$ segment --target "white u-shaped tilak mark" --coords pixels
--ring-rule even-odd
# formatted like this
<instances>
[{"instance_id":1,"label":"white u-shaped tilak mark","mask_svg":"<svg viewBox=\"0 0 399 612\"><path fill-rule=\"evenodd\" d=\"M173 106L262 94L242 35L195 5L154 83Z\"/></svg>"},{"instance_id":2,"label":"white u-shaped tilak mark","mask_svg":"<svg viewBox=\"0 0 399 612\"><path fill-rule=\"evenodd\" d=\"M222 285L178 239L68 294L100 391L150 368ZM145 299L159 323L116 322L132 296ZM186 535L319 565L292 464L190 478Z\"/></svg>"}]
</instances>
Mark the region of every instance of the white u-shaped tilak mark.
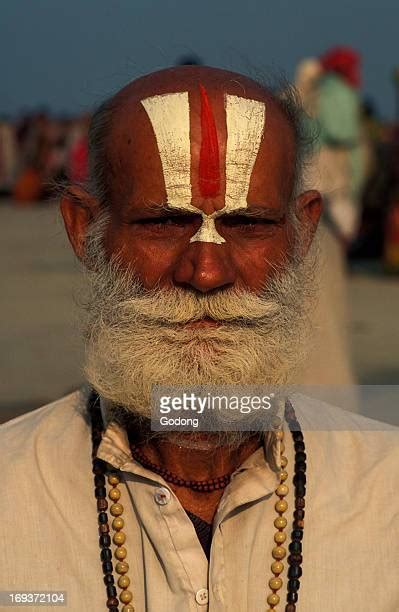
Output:
<instances>
[{"instance_id":1,"label":"white u-shaped tilak mark","mask_svg":"<svg viewBox=\"0 0 399 612\"><path fill-rule=\"evenodd\" d=\"M201 227L189 242L209 242L221 245L225 240L216 230L215 219L226 212L247 207L247 199L252 172L259 150L264 131L265 117L265 103L237 96L226 94L225 99L227 133L226 154L226 183L225 204L223 208L208 215L192 205L189 102L188 91L147 97L142 103L150 119L155 135L162 165L168 204L169 206L201 214L202 220Z\"/></svg>"}]
</instances>

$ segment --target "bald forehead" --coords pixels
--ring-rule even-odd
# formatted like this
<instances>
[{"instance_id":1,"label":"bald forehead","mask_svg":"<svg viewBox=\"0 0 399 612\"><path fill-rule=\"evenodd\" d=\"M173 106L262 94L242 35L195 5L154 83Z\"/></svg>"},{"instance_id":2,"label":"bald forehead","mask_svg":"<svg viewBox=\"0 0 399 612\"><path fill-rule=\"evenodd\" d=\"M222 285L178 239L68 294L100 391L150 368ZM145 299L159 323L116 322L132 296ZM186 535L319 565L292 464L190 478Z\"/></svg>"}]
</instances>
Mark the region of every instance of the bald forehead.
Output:
<instances>
[{"instance_id":1,"label":"bald forehead","mask_svg":"<svg viewBox=\"0 0 399 612\"><path fill-rule=\"evenodd\" d=\"M175 121L189 125L191 160L191 179L200 163L200 154L203 137L201 88L205 89L216 129L220 156L225 160L226 152L228 115L226 111L226 100L243 100L238 111L246 115L249 108L264 106L266 119L256 152L249 191L256 192L261 200L260 192L267 181L269 191L274 189L284 199L288 194L294 167L295 146L293 130L284 112L272 94L255 81L241 75L225 71L203 67L180 67L145 76L128 85L115 97L112 124L108 139L107 151L114 178L118 177L118 188L124 187L127 193L135 186L136 190L135 200L165 200L166 193L159 147L159 136L154 120L154 100L164 99L170 106L173 101L175 114L166 115L173 133ZM182 162L178 147L174 147L173 153L176 165ZM221 163L221 180L225 189L226 169ZM194 179L193 186L195 196L196 183ZM246 128L244 115L242 125ZM249 130L247 137L253 138ZM249 194L256 199L256 193Z\"/></svg>"},{"instance_id":2,"label":"bald forehead","mask_svg":"<svg viewBox=\"0 0 399 612\"><path fill-rule=\"evenodd\" d=\"M129 117L133 118L136 111L140 113L141 101L156 95L163 95L171 93L186 92L193 101L199 98L199 84L203 85L212 99L221 102L226 93L240 97L264 102L268 109L272 128L274 123L279 123L279 127L284 125L285 131L293 137L291 126L274 95L259 83L243 75L218 69L198 66L194 67L180 67L168 69L142 77L134 81L121 90L115 97L115 106L119 109L115 117L114 128L120 122L126 121Z\"/></svg>"},{"instance_id":3,"label":"bald forehead","mask_svg":"<svg viewBox=\"0 0 399 612\"><path fill-rule=\"evenodd\" d=\"M244 75L219 69L199 66L188 67L178 67L162 70L158 72L146 75L130 83L117 94L116 98L122 104L126 102L136 102L156 94L165 94L174 91L197 91L199 82L203 83L208 91L219 92L225 92L248 98L253 98L261 100L272 99L272 95L260 84Z\"/></svg>"}]
</instances>

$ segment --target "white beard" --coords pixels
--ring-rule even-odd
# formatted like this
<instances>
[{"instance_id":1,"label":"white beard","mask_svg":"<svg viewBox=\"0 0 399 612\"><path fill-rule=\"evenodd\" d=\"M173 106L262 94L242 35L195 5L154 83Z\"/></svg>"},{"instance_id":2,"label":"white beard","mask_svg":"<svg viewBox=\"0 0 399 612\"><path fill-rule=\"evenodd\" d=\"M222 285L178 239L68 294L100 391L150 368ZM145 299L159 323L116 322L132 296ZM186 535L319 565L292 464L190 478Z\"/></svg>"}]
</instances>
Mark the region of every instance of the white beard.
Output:
<instances>
[{"instance_id":1,"label":"white beard","mask_svg":"<svg viewBox=\"0 0 399 612\"><path fill-rule=\"evenodd\" d=\"M122 271L116 260L107 261L102 246L102 239L105 219L101 218L91 229L87 242L87 261L91 269L87 274L87 282L90 292L86 305L87 312L85 373L88 381L101 396L116 406L120 406L139 417L151 417L151 392L154 384L189 386L234 384L241 385L276 385L290 383L307 353L311 328L309 314L315 289L314 272L318 245L313 245L304 260L298 264L294 258L267 283L260 295L245 290L229 289L203 294L188 289L172 288L146 290L131 271ZM220 327L186 328L184 323L209 317L221 323Z\"/></svg>"}]
</instances>

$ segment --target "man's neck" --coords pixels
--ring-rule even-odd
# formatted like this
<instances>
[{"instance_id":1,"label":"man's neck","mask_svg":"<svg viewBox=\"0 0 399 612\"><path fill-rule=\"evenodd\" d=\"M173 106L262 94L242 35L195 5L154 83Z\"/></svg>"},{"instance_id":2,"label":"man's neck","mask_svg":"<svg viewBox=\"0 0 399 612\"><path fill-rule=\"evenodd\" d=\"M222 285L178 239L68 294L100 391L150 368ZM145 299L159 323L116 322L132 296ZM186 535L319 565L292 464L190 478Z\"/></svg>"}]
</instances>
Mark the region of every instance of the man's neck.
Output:
<instances>
[{"instance_id":1,"label":"man's neck","mask_svg":"<svg viewBox=\"0 0 399 612\"><path fill-rule=\"evenodd\" d=\"M140 449L148 460L158 466L168 470L182 479L200 481L209 480L228 474L232 474L253 452L263 444L262 438L259 434L237 437L241 432L235 432L221 440L219 434L213 433L170 433L161 437L154 437L154 433L151 429L150 420L120 408L111 407L102 404L103 418L106 413L105 421L114 420L126 430L130 445L139 445ZM218 489L211 492L199 492L189 488L168 483L175 493L184 508L208 522L212 522L224 490Z\"/></svg>"},{"instance_id":2,"label":"man's neck","mask_svg":"<svg viewBox=\"0 0 399 612\"><path fill-rule=\"evenodd\" d=\"M153 463L168 470L182 479L201 481L213 479L223 475L232 473L262 444L261 439L257 435L246 438L239 446L223 445L212 445L211 438L196 433L195 437L191 434L190 438L181 439L181 443L168 438L155 438L141 445L141 449L147 458ZM190 511L208 522L212 522L223 493L222 489L217 490L207 493L195 491L187 487L170 484L171 487L185 509ZM188 444L191 439L192 445Z\"/></svg>"}]
</instances>

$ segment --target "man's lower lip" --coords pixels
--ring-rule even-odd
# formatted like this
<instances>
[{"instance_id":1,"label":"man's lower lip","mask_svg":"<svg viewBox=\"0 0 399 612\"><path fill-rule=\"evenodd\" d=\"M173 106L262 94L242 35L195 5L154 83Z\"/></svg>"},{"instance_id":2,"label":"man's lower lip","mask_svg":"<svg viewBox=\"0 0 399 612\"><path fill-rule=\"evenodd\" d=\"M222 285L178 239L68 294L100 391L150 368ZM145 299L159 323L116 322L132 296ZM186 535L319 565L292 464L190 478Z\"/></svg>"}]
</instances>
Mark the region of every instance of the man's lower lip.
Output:
<instances>
[{"instance_id":1,"label":"man's lower lip","mask_svg":"<svg viewBox=\"0 0 399 612\"><path fill-rule=\"evenodd\" d=\"M219 327L221 324L221 322L215 320L210 318L206 318L204 319L193 321L191 321L185 324L186 329L187 328L193 328L197 329L200 328L215 327Z\"/></svg>"}]
</instances>

